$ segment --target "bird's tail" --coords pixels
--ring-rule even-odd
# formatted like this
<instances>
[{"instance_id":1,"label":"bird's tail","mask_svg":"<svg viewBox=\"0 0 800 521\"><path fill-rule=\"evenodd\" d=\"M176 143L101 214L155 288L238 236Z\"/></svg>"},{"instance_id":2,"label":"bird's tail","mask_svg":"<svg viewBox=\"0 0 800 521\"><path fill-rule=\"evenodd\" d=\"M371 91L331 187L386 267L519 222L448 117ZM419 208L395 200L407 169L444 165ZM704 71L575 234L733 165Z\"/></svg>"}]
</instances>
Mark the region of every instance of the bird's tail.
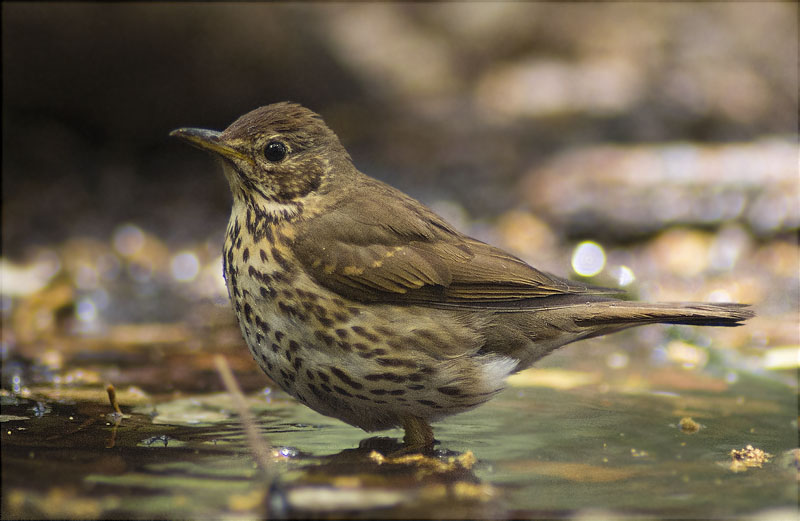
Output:
<instances>
[{"instance_id":1,"label":"bird's tail","mask_svg":"<svg viewBox=\"0 0 800 521\"><path fill-rule=\"evenodd\" d=\"M575 306L571 311L576 325L591 328L599 328L606 332L604 325L614 329L618 329L651 323L661 323L708 326L738 326L756 314L746 304L726 303L665 302L661 303L653 303L630 301L603 301L587 303L583 306Z\"/></svg>"},{"instance_id":2,"label":"bird's tail","mask_svg":"<svg viewBox=\"0 0 800 521\"><path fill-rule=\"evenodd\" d=\"M737 326L755 315L748 305L729 303L664 302L656 303L616 300L604 297L584 296L578 297L570 296L570 301L555 301L530 312L496 315L496 322L505 326L502 331L521 331L528 342L511 343L506 337L492 338L492 329L486 330L487 342L495 351L507 353L520 360L517 369L524 369L561 346L584 339L604 335L637 326L660 323L708 326Z\"/></svg>"}]
</instances>

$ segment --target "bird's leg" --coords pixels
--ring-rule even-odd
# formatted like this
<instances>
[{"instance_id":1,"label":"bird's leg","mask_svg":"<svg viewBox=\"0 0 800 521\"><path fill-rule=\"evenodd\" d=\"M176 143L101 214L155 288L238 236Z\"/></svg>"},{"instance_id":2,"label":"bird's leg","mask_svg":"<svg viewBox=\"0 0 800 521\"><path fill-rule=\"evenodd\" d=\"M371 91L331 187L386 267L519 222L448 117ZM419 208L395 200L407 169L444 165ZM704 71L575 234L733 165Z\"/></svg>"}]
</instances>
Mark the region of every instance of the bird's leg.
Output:
<instances>
[{"instance_id":1,"label":"bird's leg","mask_svg":"<svg viewBox=\"0 0 800 521\"><path fill-rule=\"evenodd\" d=\"M405 431L404 442L406 446L403 452L428 451L433 448L434 440L433 431L430 425L422 418L415 416L408 416L403 421L403 427Z\"/></svg>"}]
</instances>

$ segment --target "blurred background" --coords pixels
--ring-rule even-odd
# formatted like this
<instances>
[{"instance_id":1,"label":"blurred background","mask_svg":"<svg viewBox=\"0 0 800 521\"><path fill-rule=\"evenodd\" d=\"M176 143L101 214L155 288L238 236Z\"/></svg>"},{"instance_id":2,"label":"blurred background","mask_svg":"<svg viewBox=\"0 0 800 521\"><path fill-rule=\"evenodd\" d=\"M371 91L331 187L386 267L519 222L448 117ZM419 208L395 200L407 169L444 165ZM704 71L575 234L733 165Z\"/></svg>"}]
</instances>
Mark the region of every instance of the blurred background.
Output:
<instances>
[{"instance_id":1,"label":"blurred background","mask_svg":"<svg viewBox=\"0 0 800 521\"><path fill-rule=\"evenodd\" d=\"M2 184L3 308L6 354L49 334L109 335L114 324L231 322L220 266L220 248L231 201L225 180L211 158L167 136L181 125L223 129L247 110L276 101L293 100L320 112L341 138L359 168L412 194L472 235L507 248L543 270L627 288L634 297L662 300L712 300L756 303L760 315L782 317L766 331L741 333L736 345L796 345L799 201L797 139L797 5L789 3L609 4L522 3L347 5L260 4L127 4L119 5L8 3L2 4L3 167ZM194 306L210 306L213 320Z\"/></svg>"},{"instance_id":2,"label":"blurred background","mask_svg":"<svg viewBox=\"0 0 800 521\"><path fill-rule=\"evenodd\" d=\"M722 483L716 462L694 475L688 492L672 467L646 470L666 482L600 494L594 486L553 488L551 511L535 501L557 475L608 482L605 465L552 467L528 461L532 427L520 418L534 418L544 446L570 445L550 456L553 462L589 454L608 443L614 468L648 452L628 447L614 429L653 421L641 434L652 454L674 447L677 419L690 413L718 426L694 444L697 460L711 462L747 441L777 453L796 448L797 406L800 191L798 169L798 5L794 2L358 4L245 3L91 4L3 2L2 9L2 245L0 294L3 422L3 517L195 517L202 512L238 512L228 481L214 480L164 509L136 500L143 482L171 494L173 481L160 486L161 469L100 499L82 476L106 477L141 468L153 439L167 447L167 432L206 452L206 441L232 437L200 426L235 423L229 406L201 400L222 388L210 355L224 353L246 393L270 384L247 353L229 305L221 273L221 247L232 198L216 161L167 135L174 128L190 126L222 130L239 116L261 105L291 99L319 112L349 150L358 168L420 199L469 235L506 248L544 271L625 289L635 299L752 302L759 316L740 328L646 327L560 350L533 369L516 376L487 417L464 415L447 421L436 434L453 450L473 449L458 440L484 440L482 458L507 471L515 517L530 517L623 498L641 498L633 511L663 517L722 517L739 514L721 506L718 489L700 497L695 483ZM269 386L255 398L278 439L324 455L354 445L364 434L296 406ZM748 489L748 480L725 481L727 506L736 498L752 511L796 501L797 452L787 452L788 477L783 466ZM104 452L108 432L97 419L107 407L104 383L114 382L128 418L117 443L131 452ZM607 437L582 418L621 408ZM465 517L503 517L498 511L467 510ZM206 484L207 462L194 470ZM452 502L444 501L441 515L453 515ZM52 442L52 432L78 433ZM180 436L164 425L187 427Z\"/></svg>"},{"instance_id":3,"label":"blurred background","mask_svg":"<svg viewBox=\"0 0 800 521\"><path fill-rule=\"evenodd\" d=\"M779 317L759 332L743 327L729 346L797 345L798 253L796 238L800 217L797 141L797 5L789 3L589 4L528 3L303 5L299 4L126 4L120 5L3 3L2 259L5 354L17 353L49 335L110 336L115 325L138 324L142 327L233 324L220 269L220 253L231 197L216 162L167 135L181 125L221 129L254 107L282 100L297 101L324 115L362 171L399 187L434 208L465 232L507 248L543 270L627 289L634 297L657 300L706 300L751 302L762 317ZM231 343L240 345L234 325ZM641 346L652 351L652 338Z\"/></svg>"},{"instance_id":4,"label":"blurred background","mask_svg":"<svg viewBox=\"0 0 800 521\"><path fill-rule=\"evenodd\" d=\"M180 125L222 129L248 110L276 101L294 100L324 115L362 170L402 188L428 203L454 202L472 219L496 219L512 208L529 208L558 232L628 238L676 223L703 225L735 220L762 237L798 226L797 198L785 188L796 181L795 133L797 128L796 6L790 3L569 5L518 3L451 5L89 5L14 3L3 5L3 253L19 260L33 245L52 244L80 234L106 240L120 223L131 222L173 243L202 239L224 228L230 200L215 162L166 136Z\"/></svg>"}]
</instances>

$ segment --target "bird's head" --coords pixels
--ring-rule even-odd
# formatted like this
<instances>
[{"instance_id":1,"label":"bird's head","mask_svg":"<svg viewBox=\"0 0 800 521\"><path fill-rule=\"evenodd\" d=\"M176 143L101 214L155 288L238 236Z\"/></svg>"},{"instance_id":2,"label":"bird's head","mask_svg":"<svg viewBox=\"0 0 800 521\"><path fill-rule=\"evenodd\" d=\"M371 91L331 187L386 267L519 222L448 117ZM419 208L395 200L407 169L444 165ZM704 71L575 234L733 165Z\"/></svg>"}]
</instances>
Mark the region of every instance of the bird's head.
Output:
<instances>
[{"instance_id":1,"label":"bird's head","mask_svg":"<svg viewBox=\"0 0 800 521\"><path fill-rule=\"evenodd\" d=\"M169 133L199 148L213 153L222 159L223 167L236 202L263 207L301 207L305 198L324 188L326 183L336 176L336 172L346 171L352 168L351 159L334 132L329 129L319 115L297 104L283 102L260 107L242 116L222 132L193 128L181 128Z\"/></svg>"}]
</instances>

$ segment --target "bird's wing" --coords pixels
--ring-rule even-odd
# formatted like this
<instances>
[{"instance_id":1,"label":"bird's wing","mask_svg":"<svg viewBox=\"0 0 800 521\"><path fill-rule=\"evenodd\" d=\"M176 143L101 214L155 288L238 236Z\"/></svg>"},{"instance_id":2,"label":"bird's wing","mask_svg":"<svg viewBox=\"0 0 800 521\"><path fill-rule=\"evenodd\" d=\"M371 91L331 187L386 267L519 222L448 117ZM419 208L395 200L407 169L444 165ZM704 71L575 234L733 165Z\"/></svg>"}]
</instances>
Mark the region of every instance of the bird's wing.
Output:
<instances>
[{"instance_id":1,"label":"bird's wing","mask_svg":"<svg viewBox=\"0 0 800 521\"><path fill-rule=\"evenodd\" d=\"M437 307L511 309L516 310L537 307L539 298L562 295L594 295L616 293L613 289L591 287L541 272L502 250L458 233L438 216L398 191L382 185L373 197L339 204L335 209L301 223L293 245L294 254L318 283L350 299L367 302L398 301Z\"/></svg>"}]
</instances>

